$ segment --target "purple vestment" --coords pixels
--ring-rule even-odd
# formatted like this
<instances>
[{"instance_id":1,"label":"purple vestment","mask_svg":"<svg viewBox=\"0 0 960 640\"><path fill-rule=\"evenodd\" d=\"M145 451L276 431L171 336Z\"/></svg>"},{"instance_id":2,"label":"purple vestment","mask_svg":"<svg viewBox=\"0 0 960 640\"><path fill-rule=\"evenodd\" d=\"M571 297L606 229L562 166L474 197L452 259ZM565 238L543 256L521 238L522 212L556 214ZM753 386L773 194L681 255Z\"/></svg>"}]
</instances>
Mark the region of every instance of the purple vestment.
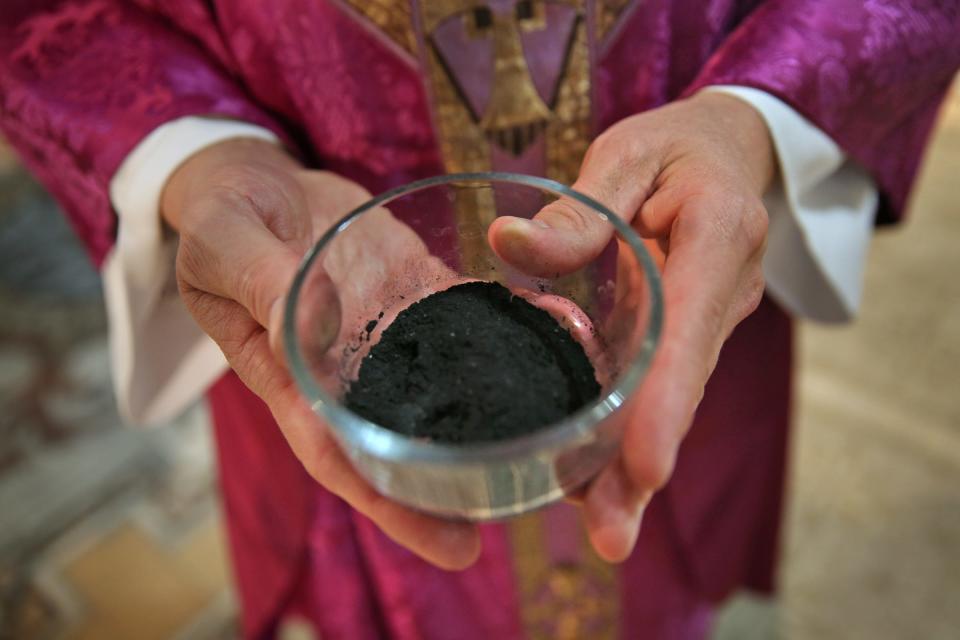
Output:
<instances>
[{"instance_id":1,"label":"purple vestment","mask_svg":"<svg viewBox=\"0 0 960 640\"><path fill-rule=\"evenodd\" d=\"M60 201L98 264L114 241L116 222L106 191L114 171L140 140L158 125L181 116L211 114L259 123L276 131L309 162L357 180L373 192L445 170L482 166L533 171L571 180L585 138L623 117L655 107L711 84L741 84L771 92L814 122L872 174L881 189L881 222L896 220L902 211L940 101L960 61L960 5L954 0L609 0L557 2L492 0L487 11L437 12L458 2L293 0L101 0L75 1L7 0L0 9L0 127L28 165ZM267 636L283 612L298 611L316 622L324 638L512 638L531 630L552 635L551 623L530 613L553 591L564 591L570 563L590 565L568 583L581 590L572 602L605 605L617 583L543 529L573 529L562 507L535 517L548 523L525 537L511 533L517 525L491 525L484 528L485 552L475 568L455 575L432 568L385 538L371 523L311 481L292 455L264 406L231 373L209 393L216 425L228 526L247 636ZM791 322L767 299L727 342L669 484L649 507L637 550L615 575L620 587L618 626L626 637L694 638L704 630L710 605L742 586L771 590L779 526L789 410ZM502 71L531 96L525 113L511 113L494 95L492 55L526 63ZM532 539L526 560L543 550L547 564L533 567L512 550ZM467 154L472 139L490 150L480 158ZM514 30L489 40L486 30L503 24Z\"/></svg>"}]
</instances>

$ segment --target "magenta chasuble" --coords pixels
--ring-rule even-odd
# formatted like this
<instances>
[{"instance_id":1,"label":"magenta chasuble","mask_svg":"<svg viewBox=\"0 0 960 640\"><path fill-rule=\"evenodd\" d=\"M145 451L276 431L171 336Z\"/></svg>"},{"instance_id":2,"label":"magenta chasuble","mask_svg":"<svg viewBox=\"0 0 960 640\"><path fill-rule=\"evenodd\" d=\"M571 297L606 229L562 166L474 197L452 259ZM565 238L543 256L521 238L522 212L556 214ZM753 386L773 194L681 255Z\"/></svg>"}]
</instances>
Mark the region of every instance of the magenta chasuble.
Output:
<instances>
[{"instance_id":1,"label":"magenta chasuble","mask_svg":"<svg viewBox=\"0 0 960 640\"><path fill-rule=\"evenodd\" d=\"M257 123L276 131L305 161L356 180L373 192L440 172L491 169L535 173L571 183L591 138L615 121L718 83L750 86L772 93L811 120L870 172L881 190L881 223L900 217L937 109L960 59L960 6L953 0L487 0L100 0L78 1L6 0L0 10L0 129L61 203L98 264L115 239L116 220L108 199L108 182L126 155L156 126L185 115L215 115ZM562 506L484 529L484 554L475 567L457 574L434 569L385 538L371 523L311 481L288 449L264 406L230 373L208 393L216 426L222 490L245 636L268 637L283 615L298 614L312 621L323 638L702 637L713 605L738 588L773 590L783 489L789 413L791 321L768 299L728 340L677 464L674 478L649 506L635 554L620 567L608 567L591 555L573 509Z\"/></svg>"}]
</instances>

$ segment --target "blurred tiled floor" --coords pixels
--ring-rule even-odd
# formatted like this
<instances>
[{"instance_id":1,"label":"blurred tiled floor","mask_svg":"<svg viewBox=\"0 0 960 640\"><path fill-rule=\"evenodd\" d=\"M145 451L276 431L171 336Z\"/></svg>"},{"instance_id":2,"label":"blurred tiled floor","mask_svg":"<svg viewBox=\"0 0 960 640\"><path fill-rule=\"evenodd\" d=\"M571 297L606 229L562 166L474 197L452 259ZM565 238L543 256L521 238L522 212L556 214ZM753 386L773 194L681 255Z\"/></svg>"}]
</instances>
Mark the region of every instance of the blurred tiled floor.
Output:
<instances>
[{"instance_id":1,"label":"blurred tiled floor","mask_svg":"<svg viewBox=\"0 0 960 640\"><path fill-rule=\"evenodd\" d=\"M799 422L794 454L794 493L785 578L784 625L788 638L960 638L960 290L960 93L956 86L911 206L911 221L901 229L878 234L871 253L862 318L851 328L835 329L808 326L802 331Z\"/></svg>"},{"instance_id":2,"label":"blurred tiled floor","mask_svg":"<svg viewBox=\"0 0 960 640\"><path fill-rule=\"evenodd\" d=\"M212 461L204 411L199 407L166 428L144 431L123 428L116 413L110 387L104 315L99 279L52 202L16 168L7 152L0 148L0 577L0 637L31 638L217 638L233 636L235 607L230 589L212 481Z\"/></svg>"},{"instance_id":3,"label":"blurred tiled floor","mask_svg":"<svg viewBox=\"0 0 960 640\"><path fill-rule=\"evenodd\" d=\"M774 612L754 602L731 610L724 639L765 638L771 615L777 615L782 637L792 640L921 638L927 640L960 639L960 281L960 84L956 86L933 144L911 206L910 221L901 228L878 232L872 247L862 314L854 325L839 328L805 325L800 330L798 404L792 455L792 493L780 604Z\"/></svg>"},{"instance_id":4,"label":"blurred tiled floor","mask_svg":"<svg viewBox=\"0 0 960 640\"><path fill-rule=\"evenodd\" d=\"M103 315L98 280L50 201L20 174L7 153L0 151L0 638L225 638L234 635L234 605L212 482L211 453L202 408L166 428L142 432L121 428L110 397ZM790 640L960 638L960 454L960 181L960 94L956 93L928 160L908 226L879 233L871 254L864 313L855 325L843 328L803 327L800 333L800 371L791 501L781 600L776 606L743 599L728 608L716 636L724 640L786 638Z\"/></svg>"}]
</instances>

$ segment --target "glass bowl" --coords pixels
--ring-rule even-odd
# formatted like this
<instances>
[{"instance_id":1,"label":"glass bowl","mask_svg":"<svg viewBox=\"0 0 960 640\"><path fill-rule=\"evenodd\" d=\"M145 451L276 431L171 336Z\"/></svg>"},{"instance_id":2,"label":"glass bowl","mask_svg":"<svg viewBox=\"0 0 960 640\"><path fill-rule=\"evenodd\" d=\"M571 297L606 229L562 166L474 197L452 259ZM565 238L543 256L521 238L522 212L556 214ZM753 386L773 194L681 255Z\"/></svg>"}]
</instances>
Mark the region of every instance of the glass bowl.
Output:
<instances>
[{"instance_id":1,"label":"glass bowl","mask_svg":"<svg viewBox=\"0 0 960 640\"><path fill-rule=\"evenodd\" d=\"M640 383L650 363L661 329L663 309L658 271L644 244L631 228L600 203L557 182L537 177L505 173L471 173L437 176L398 187L373 198L347 214L322 236L305 258L289 292L285 308L284 341L288 364L303 395L330 430L359 473L386 497L419 510L448 517L482 520L508 517L546 505L583 486L614 456L621 440L625 411L618 411ZM377 425L349 410L342 401L364 358L395 314L421 298L457 283L472 280L497 281L535 304L556 309L556 301L574 302L563 321L574 334L591 342L587 349L603 390L598 399L556 423L512 439L464 444L451 444L414 438ZM537 278L505 263L493 252L486 237L489 226L497 216L533 217L544 205L558 198L574 201L611 226L612 239L603 252L577 271Z\"/></svg>"}]
</instances>

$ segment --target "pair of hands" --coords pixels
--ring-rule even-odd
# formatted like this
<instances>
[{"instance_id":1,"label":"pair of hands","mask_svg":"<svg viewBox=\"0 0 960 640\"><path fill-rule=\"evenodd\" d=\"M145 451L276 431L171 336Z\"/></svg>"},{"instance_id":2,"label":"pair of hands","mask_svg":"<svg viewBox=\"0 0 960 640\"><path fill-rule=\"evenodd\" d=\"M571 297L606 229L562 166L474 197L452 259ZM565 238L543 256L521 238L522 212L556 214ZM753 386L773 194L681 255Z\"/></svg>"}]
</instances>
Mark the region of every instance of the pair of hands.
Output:
<instances>
[{"instance_id":1,"label":"pair of hands","mask_svg":"<svg viewBox=\"0 0 960 640\"><path fill-rule=\"evenodd\" d=\"M768 221L760 198L774 172L773 150L765 124L751 106L727 95L707 93L623 120L597 138L588 151L574 188L594 197L631 224L641 236L657 241L665 256L662 273L666 311L662 340L647 376L630 405L640 409L628 416L621 452L579 496L590 540L601 557L617 562L629 556L637 537L644 507L670 477L679 445L688 429L722 345L735 326L755 309L763 293L761 265ZM279 148L261 141L237 140L217 144L193 156L176 171L163 191L162 216L180 235L176 274L183 301L202 328L218 343L237 375L268 405L294 453L317 481L373 520L390 537L432 563L451 570L469 566L480 553L480 537L475 525L438 519L401 506L379 495L359 476L301 397L284 364L280 349L282 301L303 254L336 219L368 198L366 190L329 172L305 170ZM609 243L610 228L563 199L544 208L533 223L515 218L497 218L488 237L499 256L530 274L569 272L592 260ZM344 263L365 264L376 255L345 256Z\"/></svg>"}]
</instances>

